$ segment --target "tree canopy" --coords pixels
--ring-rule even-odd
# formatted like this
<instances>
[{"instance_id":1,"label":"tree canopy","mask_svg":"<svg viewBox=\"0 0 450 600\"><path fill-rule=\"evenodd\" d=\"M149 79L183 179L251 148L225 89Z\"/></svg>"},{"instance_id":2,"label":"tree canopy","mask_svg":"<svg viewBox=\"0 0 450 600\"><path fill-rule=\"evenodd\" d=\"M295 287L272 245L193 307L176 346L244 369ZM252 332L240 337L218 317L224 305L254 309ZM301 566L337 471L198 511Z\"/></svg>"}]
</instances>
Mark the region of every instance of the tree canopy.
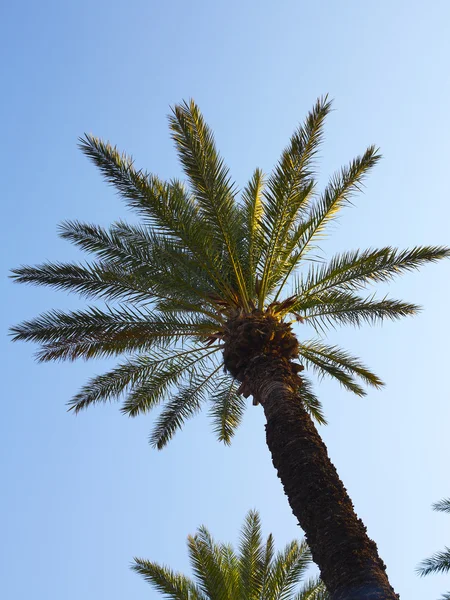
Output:
<instances>
[{"instance_id":1,"label":"tree canopy","mask_svg":"<svg viewBox=\"0 0 450 600\"><path fill-rule=\"evenodd\" d=\"M87 263L46 262L37 266L23 266L12 271L15 281L73 291L87 298L105 302L70 312L52 310L12 328L13 340L28 340L39 344L37 359L43 361L122 356L122 361L111 370L90 380L68 404L75 413L96 403L123 398L122 412L133 417L165 402L150 438L153 445L161 449L187 420L207 404L217 438L229 444L247 406L235 380L223 370L222 358L224 327L230 316L260 311L290 323L309 324L316 332L314 339L306 339L299 328L299 358L307 370L332 378L359 397L365 394L364 384L378 388L384 384L359 358L323 339L328 329L339 325L359 326L415 314L420 308L414 304L384 296L379 298L365 288L450 255L448 248L428 245L400 251L392 247L349 251L322 260L317 257L318 244L338 214L351 200L381 156L373 145L332 176L321 192L316 179L317 154L323 138L323 125L332 103L325 97L318 100L303 123L295 131L272 172L267 177L257 168L240 195L216 146L213 135L193 100L175 106L169 118L170 131L187 181L165 180L134 166L134 159L90 134L80 141L81 150L91 159L106 180L142 219L138 225L118 221L107 228L78 221L63 222L59 235L95 258ZM318 423L326 423L322 408L307 377L302 376L301 401Z\"/></svg>"}]
</instances>

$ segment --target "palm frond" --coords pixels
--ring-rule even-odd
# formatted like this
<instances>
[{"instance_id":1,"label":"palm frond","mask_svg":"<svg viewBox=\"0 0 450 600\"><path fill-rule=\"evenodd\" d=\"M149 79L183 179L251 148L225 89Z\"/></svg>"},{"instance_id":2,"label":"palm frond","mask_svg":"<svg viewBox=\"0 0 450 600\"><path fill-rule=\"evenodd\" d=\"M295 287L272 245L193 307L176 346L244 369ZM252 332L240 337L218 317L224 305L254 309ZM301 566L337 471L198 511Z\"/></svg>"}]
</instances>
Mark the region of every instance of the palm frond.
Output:
<instances>
[{"instance_id":1,"label":"palm frond","mask_svg":"<svg viewBox=\"0 0 450 600\"><path fill-rule=\"evenodd\" d=\"M207 596L208 600L231 600L230 580L226 572L226 564L222 547L215 543L207 529L203 526L198 529L195 536L188 536L188 548L191 564L200 589Z\"/></svg>"},{"instance_id":2,"label":"palm frond","mask_svg":"<svg viewBox=\"0 0 450 600\"><path fill-rule=\"evenodd\" d=\"M450 571L450 548L446 547L444 551L437 552L430 557L422 561L418 567L417 571L419 575L424 576L428 575L432 573L446 573Z\"/></svg>"},{"instance_id":3,"label":"palm frond","mask_svg":"<svg viewBox=\"0 0 450 600\"><path fill-rule=\"evenodd\" d=\"M82 265L67 263L45 263L36 267L24 266L13 270L13 279L19 283L25 283L42 286L49 286L56 289L73 291L87 298L106 298L111 301L118 300L127 300L136 302L143 301L148 302L157 297L156 292L152 290L149 279L116 264L98 263Z\"/></svg>"},{"instance_id":4,"label":"palm frond","mask_svg":"<svg viewBox=\"0 0 450 600\"><path fill-rule=\"evenodd\" d=\"M338 381L343 387L361 397L366 395L365 389L359 385L351 375L339 366L322 359L318 356L311 354L305 361L308 367L312 368L316 372L318 376L322 378L326 375Z\"/></svg>"},{"instance_id":5,"label":"palm frond","mask_svg":"<svg viewBox=\"0 0 450 600\"><path fill-rule=\"evenodd\" d=\"M357 383L352 375L345 369L335 363L328 360L313 352L309 352L306 350L301 353L306 366L312 368L317 373L319 377L323 377L326 375L338 381L343 387L359 396L363 396L366 395L366 391Z\"/></svg>"},{"instance_id":6,"label":"palm frond","mask_svg":"<svg viewBox=\"0 0 450 600\"><path fill-rule=\"evenodd\" d=\"M217 329L217 323L211 320L186 316L166 315L149 311L145 307L139 308L128 305L116 308L106 307L105 311L95 307L91 307L84 311L80 310L66 313L55 310L43 314L33 320L25 321L11 329L14 341L25 340L40 343L41 347L37 356L42 361L63 359L74 360L81 357L88 358L116 355L124 352L141 351L147 350L155 345L176 344L181 338L196 339L210 335Z\"/></svg>"},{"instance_id":7,"label":"palm frond","mask_svg":"<svg viewBox=\"0 0 450 600\"><path fill-rule=\"evenodd\" d=\"M384 384L381 379L368 369L358 358L351 355L351 354L337 346L332 346L325 344L320 340L311 340L301 343L299 350L300 355L307 362L311 363L319 368L323 364L333 366L343 370L353 376L358 376L368 385L378 388L382 387Z\"/></svg>"},{"instance_id":8,"label":"palm frond","mask_svg":"<svg viewBox=\"0 0 450 600\"><path fill-rule=\"evenodd\" d=\"M335 218L342 207L350 203L350 200L356 191L360 191L364 180L368 173L380 160L381 156L375 146L369 146L362 156L359 156L352 160L347 167L342 168L340 172L335 174L331 179L316 205L312 208L308 219L309 227L303 236L300 245L302 248L311 243L313 239L323 232L325 227Z\"/></svg>"},{"instance_id":9,"label":"palm frond","mask_svg":"<svg viewBox=\"0 0 450 600\"><path fill-rule=\"evenodd\" d=\"M162 244L157 248L153 248L151 262L139 268L123 265L118 261L101 262L83 265L68 263L45 263L35 267L25 266L12 270L12 277L16 282L52 287L56 289L72 291L89 298L103 298L109 301L121 301L152 303L161 312L187 311L193 313L201 313L214 318L218 318L217 305L212 299L218 291L211 286L198 266L190 257L168 246Z\"/></svg>"},{"instance_id":10,"label":"palm frond","mask_svg":"<svg viewBox=\"0 0 450 600\"><path fill-rule=\"evenodd\" d=\"M89 157L98 168L108 183L113 185L130 206L147 219L153 228L185 241L183 231L185 219L189 218L195 223L199 220L194 201L185 192L182 186L177 184L172 185L162 181L157 177L140 170L135 170L133 158L124 153L120 153L116 147L104 142L95 136L87 134L79 140L79 146L85 155Z\"/></svg>"},{"instance_id":11,"label":"palm frond","mask_svg":"<svg viewBox=\"0 0 450 600\"><path fill-rule=\"evenodd\" d=\"M199 352L178 357L160 364L151 374L148 378L137 383L132 389L122 406L121 411L131 417L147 413L156 405L165 400L170 391L174 386L179 388L181 393L184 378L188 380L194 377L201 379L213 368L214 364L213 356L220 348L214 347L206 354Z\"/></svg>"},{"instance_id":12,"label":"palm frond","mask_svg":"<svg viewBox=\"0 0 450 600\"><path fill-rule=\"evenodd\" d=\"M237 393L238 386L235 381L228 376L224 376L220 381L215 382L216 387L214 392L211 396L211 407L209 412L212 422L214 431L219 441L223 441L227 445L231 444L232 438L243 417L246 405L245 399Z\"/></svg>"},{"instance_id":13,"label":"palm frond","mask_svg":"<svg viewBox=\"0 0 450 600\"><path fill-rule=\"evenodd\" d=\"M312 390L312 386L309 380L302 375L302 384L298 391L298 396L306 410L314 421L321 425L327 425L327 421L324 415L322 404Z\"/></svg>"},{"instance_id":14,"label":"palm frond","mask_svg":"<svg viewBox=\"0 0 450 600\"><path fill-rule=\"evenodd\" d=\"M244 257L242 261L245 266L245 274L249 291L251 295L256 291L255 280L256 272L256 268L259 263L264 247L264 238L262 230L262 226L264 215L264 206L262 200L262 195L264 188L265 182L263 173L260 169L256 169L250 181L244 189L242 194L243 210L243 218L246 229L246 234L243 243L243 251Z\"/></svg>"},{"instance_id":15,"label":"palm frond","mask_svg":"<svg viewBox=\"0 0 450 600\"><path fill-rule=\"evenodd\" d=\"M436 511L441 512L445 512L450 513L450 498L445 498L433 504L432 508Z\"/></svg>"},{"instance_id":16,"label":"palm frond","mask_svg":"<svg viewBox=\"0 0 450 600\"><path fill-rule=\"evenodd\" d=\"M314 187L314 159L323 136L323 126L324 120L331 107L331 102L325 97L317 100L316 104L307 117L304 124L297 129L291 138L289 146L284 150L278 164L269 178L264 193L264 220L262 224L265 240L259 297L259 307L262 307L269 288L269 283L273 276L273 270L286 239L301 215L305 213Z\"/></svg>"},{"instance_id":17,"label":"palm frond","mask_svg":"<svg viewBox=\"0 0 450 600\"><path fill-rule=\"evenodd\" d=\"M201 363L220 349L214 348L193 347L187 350L159 348L155 351L133 357L106 373L93 377L81 389L69 403L69 409L77 413L91 405L118 399L124 394L134 389L139 391L142 387L146 388L147 400L152 392L156 395L156 389L167 389L173 381L171 374L177 377L181 377L198 363ZM137 406L133 405L133 410L129 404L123 412L132 416L145 408L141 405Z\"/></svg>"},{"instance_id":18,"label":"palm frond","mask_svg":"<svg viewBox=\"0 0 450 600\"><path fill-rule=\"evenodd\" d=\"M183 185L179 181L163 182L156 176L134 169L132 158L123 153L119 153L118 149L90 135L86 135L80 142L80 148L98 167L107 181L113 185L130 206L138 211L155 231L171 236L178 240L195 255L198 261L227 298L231 300L234 296L228 282L223 279L220 268L221 254L210 241L214 239L213 233L200 214L195 200L188 195Z\"/></svg>"},{"instance_id":19,"label":"palm frond","mask_svg":"<svg viewBox=\"0 0 450 600\"><path fill-rule=\"evenodd\" d=\"M122 221L112 225L107 229L102 226L76 221L65 221L59 225L59 236L63 239L67 240L88 253L97 255L102 261L106 261L110 263L117 263L124 268L137 269L148 268L151 261L151 255L149 251L152 243L138 245L134 243L130 243L121 233Z\"/></svg>"},{"instance_id":20,"label":"palm frond","mask_svg":"<svg viewBox=\"0 0 450 600\"><path fill-rule=\"evenodd\" d=\"M178 247L169 240L165 239L160 239L153 249L153 264L157 265L157 271L152 274L152 282L156 291L160 294L178 301L190 302L215 307L216 303L212 299L213 297L230 306L235 304L235 296L223 295L220 281L212 279L199 263L193 255ZM219 266L222 278L229 280L229 266Z\"/></svg>"},{"instance_id":21,"label":"palm frond","mask_svg":"<svg viewBox=\"0 0 450 600\"><path fill-rule=\"evenodd\" d=\"M319 267L311 266L305 281L301 283L300 289L308 295L323 292L330 289L336 289L342 291L352 291L376 282L386 282L405 272L414 270L426 263L435 262L450 255L450 249L438 246L424 246L402 251L389 247L378 249L359 250L338 255L332 258L328 264Z\"/></svg>"},{"instance_id":22,"label":"palm frond","mask_svg":"<svg viewBox=\"0 0 450 600\"><path fill-rule=\"evenodd\" d=\"M210 298L212 294L221 295L221 284L211 277L203 267L201 262L175 240L165 235L156 233L145 226L131 225L119 221L107 229L76 222L65 223L62 227L62 236L66 237L87 251L96 253L102 261L96 265L96 280L104 274L107 281L111 280L111 289L117 279L116 288L128 287L137 288L136 294L140 293L139 299L150 301L154 299L177 299L178 305L187 303L192 311L196 302L198 312L206 312L198 305L212 305ZM216 265L225 276L227 271L225 267ZM21 270L16 270L18 279L22 276ZM59 280L53 284L50 280L49 284L57 286ZM75 280L81 276L75 273Z\"/></svg>"},{"instance_id":23,"label":"palm frond","mask_svg":"<svg viewBox=\"0 0 450 600\"><path fill-rule=\"evenodd\" d=\"M166 566L161 566L156 563L136 557L135 556L131 569L139 574L159 592L164 596L173 600L206 600L205 597L191 580L182 574L176 573Z\"/></svg>"},{"instance_id":24,"label":"palm frond","mask_svg":"<svg viewBox=\"0 0 450 600\"><path fill-rule=\"evenodd\" d=\"M241 587L239 567L239 559L234 550L232 544L220 543L219 547L222 555L223 563L223 572L226 579L226 587L228 594L228 598L235 599L239 598L241 591Z\"/></svg>"},{"instance_id":25,"label":"palm frond","mask_svg":"<svg viewBox=\"0 0 450 600\"><path fill-rule=\"evenodd\" d=\"M210 244L218 243L212 240L219 240L233 268L236 287L242 300L244 308L248 308L248 291L239 258L238 242L242 235L242 222L241 213L235 201L235 187L231 180L228 169L216 150L213 133L205 122L196 104L192 101L175 106L169 120L170 126L180 161L193 189L203 222L208 225L213 235L210 239Z\"/></svg>"},{"instance_id":26,"label":"palm frond","mask_svg":"<svg viewBox=\"0 0 450 600\"><path fill-rule=\"evenodd\" d=\"M100 262L93 265L87 273L77 266L73 267L69 265L64 271L59 264L47 264L42 267L24 267L13 271L13 277L19 282L43 284L70 288L71 284L76 291L89 293L100 286L100 292L109 292L109 286L114 297L116 289L129 288L150 300L155 297L193 299L208 304L208 298L212 293L219 294L220 288L205 272L198 260L170 237L155 233L147 228L119 222L107 229L77 222L69 222L62 225L62 236L72 240L83 249L99 256ZM69 280L65 284L64 275Z\"/></svg>"},{"instance_id":27,"label":"palm frond","mask_svg":"<svg viewBox=\"0 0 450 600\"><path fill-rule=\"evenodd\" d=\"M158 234L146 228L119 222L114 226L113 231L125 244L135 249L142 250L142 254L146 257L146 268L143 272L153 290L163 297L177 299L178 303L188 301L199 304L212 306L211 297L213 295L222 299L235 300L231 293L224 293L230 279L230 267L221 256L215 256L211 253L208 264L188 249L169 236ZM195 232L204 237L205 232ZM220 273L220 277L216 276L215 272ZM200 306L196 311L201 311Z\"/></svg>"},{"instance_id":28,"label":"palm frond","mask_svg":"<svg viewBox=\"0 0 450 600\"><path fill-rule=\"evenodd\" d=\"M446 573L450 572L450 548L446 547L443 551L437 552L430 557L421 562L416 569L416 572L421 576L426 576L433 573ZM433 510L440 512L450 512L450 498L445 498L433 504ZM441 597L441 600L450 600L450 591Z\"/></svg>"},{"instance_id":29,"label":"palm frond","mask_svg":"<svg viewBox=\"0 0 450 600\"><path fill-rule=\"evenodd\" d=\"M329 600L330 597L322 581L318 578L312 578L306 582L301 591L295 596L294 600Z\"/></svg>"},{"instance_id":30,"label":"palm frond","mask_svg":"<svg viewBox=\"0 0 450 600\"><path fill-rule=\"evenodd\" d=\"M192 100L179 105L175 105L169 118L169 124L180 161L192 187L202 215L206 222L218 233L223 234L221 223L236 216L237 212L237 207L234 200L235 187L231 180L228 169L219 155L216 148L213 133L206 123L197 105Z\"/></svg>"},{"instance_id":31,"label":"palm frond","mask_svg":"<svg viewBox=\"0 0 450 600\"><path fill-rule=\"evenodd\" d=\"M262 563L263 574L261 588L261 594L260 596L261 600L270 600L270 597L268 595L267 584L270 579L272 570L272 566L275 555L275 547L273 535L270 533L267 538L264 548Z\"/></svg>"},{"instance_id":32,"label":"palm frond","mask_svg":"<svg viewBox=\"0 0 450 600\"><path fill-rule=\"evenodd\" d=\"M273 561L270 572L266 584L266 596L272 600L286 600L293 592L295 587L303 577L311 562L311 553L306 543L294 541L286 545L284 551L278 553Z\"/></svg>"},{"instance_id":33,"label":"palm frond","mask_svg":"<svg viewBox=\"0 0 450 600\"><path fill-rule=\"evenodd\" d=\"M312 248L312 244L318 237L322 236L328 224L335 219L342 208L349 204L354 193L360 190L364 180L369 171L382 158L374 146L370 146L362 156L356 158L346 167L332 177L325 190L318 200L312 207L307 217L297 227L290 236L280 264L284 267L279 271L284 277L280 291L287 281L289 274L293 272L306 253Z\"/></svg>"},{"instance_id":34,"label":"palm frond","mask_svg":"<svg viewBox=\"0 0 450 600\"><path fill-rule=\"evenodd\" d=\"M172 237L144 226L130 225L120 221L111 226L108 230L100 227L75 221L62 223L60 236L71 241L84 250L98 255L106 268L132 271L134 276L145 278L149 289L155 295L155 285L161 294L172 296L178 292L185 296L201 298L203 302L208 301L208 296L213 293L220 295L226 286L227 270L220 257L209 255L205 258L195 255L182 244ZM200 235L196 230L194 235ZM215 272L220 273L219 278Z\"/></svg>"},{"instance_id":35,"label":"palm frond","mask_svg":"<svg viewBox=\"0 0 450 600\"><path fill-rule=\"evenodd\" d=\"M207 400L209 395L212 391L212 380L221 368L220 365L209 373L203 373L191 378L190 382L185 386L179 390L177 395L171 400L165 403L164 407L154 426L150 439L151 445L160 450L168 443L178 429L181 429L186 420L196 414Z\"/></svg>"},{"instance_id":36,"label":"palm frond","mask_svg":"<svg viewBox=\"0 0 450 600\"><path fill-rule=\"evenodd\" d=\"M372 295L364 298L346 292L334 291L329 290L323 293L299 296L296 302L285 311L301 317L306 322L320 331L339 325L348 324L359 327L364 323L373 324L389 319L394 320L407 316L415 314L420 311L420 307L414 304L387 298L377 299Z\"/></svg>"},{"instance_id":37,"label":"palm frond","mask_svg":"<svg viewBox=\"0 0 450 600\"><path fill-rule=\"evenodd\" d=\"M240 541L239 564L241 587L241 600L253 599L259 598L263 583L263 573L262 569L264 556L264 547L262 542L261 523L259 515L257 511L249 511L245 518L241 532Z\"/></svg>"}]
</instances>

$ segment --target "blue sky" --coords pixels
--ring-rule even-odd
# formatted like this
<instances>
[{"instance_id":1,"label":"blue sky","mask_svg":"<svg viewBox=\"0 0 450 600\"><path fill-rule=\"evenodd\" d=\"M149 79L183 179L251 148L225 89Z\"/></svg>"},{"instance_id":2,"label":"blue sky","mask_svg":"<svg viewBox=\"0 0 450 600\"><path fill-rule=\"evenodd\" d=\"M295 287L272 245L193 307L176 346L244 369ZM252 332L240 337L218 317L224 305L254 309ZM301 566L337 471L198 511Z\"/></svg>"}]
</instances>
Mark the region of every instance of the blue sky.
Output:
<instances>
[{"instance_id":1,"label":"blue sky","mask_svg":"<svg viewBox=\"0 0 450 600\"><path fill-rule=\"evenodd\" d=\"M322 154L322 180L372 142L380 146L385 158L369 178L366 190L342 216L323 248L328 253L361 247L449 243L448 167L450 130L449 35L450 4L445 1L358 2L292 1L201 2L85 1L4 3L0 20L3 63L2 115L3 285L1 318L4 332L12 324L53 307L70 308L84 304L73 295L13 285L6 277L8 269L21 264L81 258L76 250L57 238L56 227L62 219L77 219L105 224L131 215L76 148L77 137L91 131L133 154L137 164L165 177L180 175L165 119L172 103L194 96L216 133L217 144L241 187L257 165L268 172L296 126L319 95L329 93L335 100ZM35 365L31 345L12 345L4 334L1 440L3 461L0 503L2 522L1 593L6 599L155 598L160 597L127 568L134 554L187 570L185 538L204 522L219 539L234 541L246 510L259 508L264 526L282 544L300 534L275 474L265 445L262 408L250 406L231 449L216 443L205 416L198 417L160 454L146 443L152 417L127 420L114 405L95 408L74 418L64 405L90 375L103 371L109 362ZM331 424L320 432L358 511L377 543L396 591L409 600L435 598L450 587L448 575L418 579L413 569L422 558L450 543L450 518L431 510L430 504L449 494L448 458L450 451L448 385L448 304L450 261L408 275L388 287L391 295L424 305L420 316L374 329L332 331L330 340L361 356L388 384L383 391L370 391L365 399L352 398L335 384L323 381L318 389Z\"/></svg>"}]
</instances>

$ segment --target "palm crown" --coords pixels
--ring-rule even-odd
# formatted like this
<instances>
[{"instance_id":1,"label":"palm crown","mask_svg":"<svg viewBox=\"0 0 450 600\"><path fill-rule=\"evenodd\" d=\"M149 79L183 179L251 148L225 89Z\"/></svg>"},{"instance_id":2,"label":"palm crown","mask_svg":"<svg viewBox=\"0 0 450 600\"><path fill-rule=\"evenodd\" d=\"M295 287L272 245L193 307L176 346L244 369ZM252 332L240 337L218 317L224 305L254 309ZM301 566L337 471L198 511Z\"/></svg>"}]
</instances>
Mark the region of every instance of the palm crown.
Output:
<instances>
[{"instance_id":1,"label":"palm crown","mask_svg":"<svg viewBox=\"0 0 450 600\"><path fill-rule=\"evenodd\" d=\"M106 306L68 312L54 310L12 328L14 340L30 340L40 344L39 361L65 360L126 355L125 360L109 372L91 379L69 403L75 412L99 402L124 397L122 411L131 416L146 412L165 399L165 404L154 427L150 442L161 449L183 423L208 401L214 428L220 440L229 443L244 411L246 390L235 381L236 373L223 372L223 352L227 337L227 322L242 314L286 324L285 329L260 331L259 348L271 342L274 335L281 346L293 322L308 322L320 337L328 327L337 324L361 325L414 314L419 308L413 304L361 293L367 284L390 281L394 276L449 255L448 248L429 246L400 251L390 247L349 252L332 257L328 263L308 260L311 253L340 209L346 206L380 156L373 145L333 176L320 194L315 181L315 161L330 103L326 97L318 100L302 125L298 127L272 173L267 178L257 168L239 199L230 175L215 146L213 135L193 101L175 106L169 120L171 133L189 185L175 179L167 182L134 167L132 159L109 144L87 134L81 141L81 149L97 166L105 178L143 219L139 226L120 221L107 228L75 221L62 223L59 235L96 257L90 264L45 263L35 267L25 266L12 271L16 281L75 291L86 297L106 299ZM299 357L304 366L335 379L358 396L365 393L361 383L379 387L383 382L354 356L335 346L328 345L319 338L296 343L289 356ZM300 394L305 407L318 422L325 422L321 406L307 379L302 376Z\"/></svg>"},{"instance_id":2,"label":"palm crown","mask_svg":"<svg viewBox=\"0 0 450 600\"><path fill-rule=\"evenodd\" d=\"M257 511L250 511L244 520L238 553L228 544L216 543L209 532L204 526L200 527L195 535L188 537L188 552L194 575L194 580L173 571L169 568L147 560L136 558L132 567L166 597L175 600L315 600L325 600L329 597L321 581L313 578L303 582L305 574L311 563L311 554L305 542L291 541L282 552L275 553L273 537L270 533L265 543L262 538L260 519Z\"/></svg>"}]
</instances>

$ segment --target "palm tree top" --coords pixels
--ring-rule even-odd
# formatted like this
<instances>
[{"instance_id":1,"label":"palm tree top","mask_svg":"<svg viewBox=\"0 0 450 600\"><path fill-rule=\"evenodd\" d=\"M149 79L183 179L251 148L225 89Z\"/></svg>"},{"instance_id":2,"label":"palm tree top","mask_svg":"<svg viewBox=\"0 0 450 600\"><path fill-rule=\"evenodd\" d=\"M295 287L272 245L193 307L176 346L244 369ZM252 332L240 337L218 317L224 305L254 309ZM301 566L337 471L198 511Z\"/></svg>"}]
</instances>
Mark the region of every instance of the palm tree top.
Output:
<instances>
[{"instance_id":1,"label":"palm tree top","mask_svg":"<svg viewBox=\"0 0 450 600\"><path fill-rule=\"evenodd\" d=\"M373 145L332 176L322 192L317 187L315 167L325 119L332 105L327 97L322 97L294 133L271 174L266 176L257 168L240 195L215 144L213 135L193 100L175 106L169 118L171 134L187 181L165 180L135 167L132 158L90 134L80 139L80 147L129 206L142 218L138 226L119 221L107 228L77 221L63 222L59 235L95 257L91 263L50 263L13 269L14 281L73 291L87 298L105 300L105 305L68 312L53 310L12 328L13 339L39 343L39 361L84 359L124 355L124 360L109 372L91 379L69 403L75 413L90 405L124 397L121 411L131 416L146 412L162 401L166 401L151 436L151 443L161 449L188 418L207 403L217 438L229 444L245 408L245 357L261 353L281 353L290 362L297 357L303 363L292 367L296 375L303 367L337 380L342 386L360 396L366 393L361 383L380 388L383 382L354 355L322 340L328 328L338 325L376 323L417 313L419 306L387 297L377 298L365 288L374 283L391 281L394 277L450 255L449 249L441 246L423 246L401 251L392 247L344 252L323 263L310 258L329 226L358 190L381 156ZM307 378L302 375L300 395L305 407L318 422L326 423L320 404ZM296 340L291 326L308 322L316 331L317 338ZM240 335L224 374L222 354L240 325ZM255 334L243 335L250 320Z\"/></svg>"},{"instance_id":2,"label":"palm tree top","mask_svg":"<svg viewBox=\"0 0 450 600\"><path fill-rule=\"evenodd\" d=\"M283 550L276 553L272 534L264 541L262 536L260 518L257 511L249 511L245 518L241 532L239 547L237 551L229 544L215 542L207 528L203 526L199 528L196 534L188 537L188 552L194 577L190 578L163 565L136 557L131 568L138 573L165 597L174 600L326 600L328 596L322 583L316 578L305 579L305 575L312 562L310 552L305 542L291 541Z\"/></svg>"}]
</instances>

